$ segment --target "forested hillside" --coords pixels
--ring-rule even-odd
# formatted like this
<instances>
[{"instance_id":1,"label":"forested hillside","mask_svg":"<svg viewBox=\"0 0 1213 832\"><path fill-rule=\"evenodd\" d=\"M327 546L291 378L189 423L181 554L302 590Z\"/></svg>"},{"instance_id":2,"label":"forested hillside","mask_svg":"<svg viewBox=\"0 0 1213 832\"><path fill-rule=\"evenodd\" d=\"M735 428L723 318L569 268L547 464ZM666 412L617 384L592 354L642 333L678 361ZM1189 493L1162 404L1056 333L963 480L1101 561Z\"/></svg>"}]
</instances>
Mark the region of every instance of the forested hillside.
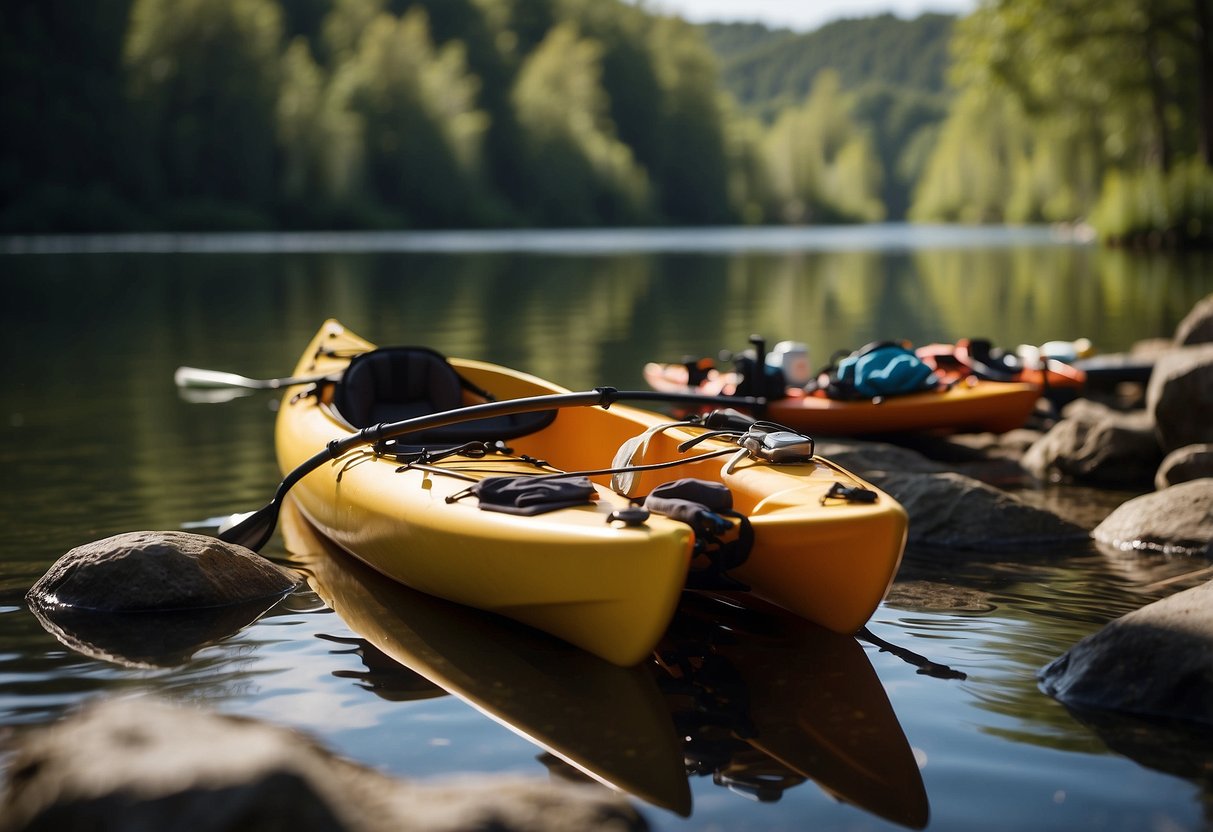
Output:
<instances>
[{"instance_id":1,"label":"forested hillside","mask_svg":"<svg viewBox=\"0 0 1213 832\"><path fill-rule=\"evenodd\" d=\"M1002 0L960 20L941 15L838 21L806 35L751 25L699 26L620 0L89 0L4 0L0 19L0 232L151 230L476 227L861 222L892 218L971 222L1091 221L1110 238L1158 237L1183 243L1213 238L1213 0Z\"/></svg>"},{"instance_id":2,"label":"forested hillside","mask_svg":"<svg viewBox=\"0 0 1213 832\"><path fill-rule=\"evenodd\" d=\"M6 127L0 145L0 231L127 229L445 227L871 220L881 216L878 163L842 105L822 99L814 139L748 119L721 93L715 60L697 27L614 0L93 0L83 5L61 0L9 0L0 7L0 103Z\"/></svg>"},{"instance_id":3,"label":"forested hillside","mask_svg":"<svg viewBox=\"0 0 1213 832\"><path fill-rule=\"evenodd\" d=\"M951 93L946 76L950 61L948 49L955 17L930 13L908 21L888 14L869 18L836 21L810 33L797 33L751 24L708 24L703 27L707 41L720 61L722 83L746 112L769 122L805 99L819 75L828 70L836 75L840 92L847 97L851 115L868 133L882 173L879 194L888 219L903 219L946 112Z\"/></svg>"},{"instance_id":4,"label":"forested hillside","mask_svg":"<svg viewBox=\"0 0 1213 832\"><path fill-rule=\"evenodd\" d=\"M801 101L809 92L817 75L826 68L836 72L843 88L851 91L871 84L891 86L922 93L945 93L948 89L946 76L950 62L948 48L955 17L939 14L925 14L909 21L888 14L869 18L838 20L810 33L798 34L751 24L711 24L704 26L707 41L721 62L722 83L744 107L770 118L784 107Z\"/></svg>"}]
</instances>

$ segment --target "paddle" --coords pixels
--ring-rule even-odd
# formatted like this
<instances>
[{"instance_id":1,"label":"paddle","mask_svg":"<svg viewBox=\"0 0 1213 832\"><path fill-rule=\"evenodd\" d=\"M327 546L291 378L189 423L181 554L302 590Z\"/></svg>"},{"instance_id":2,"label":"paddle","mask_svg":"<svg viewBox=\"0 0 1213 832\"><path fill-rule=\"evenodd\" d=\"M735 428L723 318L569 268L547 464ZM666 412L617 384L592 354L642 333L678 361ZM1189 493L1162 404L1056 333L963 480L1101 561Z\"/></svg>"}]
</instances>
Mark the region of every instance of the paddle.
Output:
<instances>
[{"instance_id":1,"label":"paddle","mask_svg":"<svg viewBox=\"0 0 1213 832\"><path fill-rule=\"evenodd\" d=\"M357 447L415 432L478 419L578 406L600 406L604 408L622 400L701 404L742 404L761 408L766 403L762 398L727 396L719 397L646 391L622 391L609 387L600 387L590 391L543 395L474 405L390 423L381 423L364 428L343 439L330 441L325 448L298 466L282 480L270 502L219 533L219 539L258 551L273 534L285 495L298 482L317 468Z\"/></svg>"},{"instance_id":2,"label":"paddle","mask_svg":"<svg viewBox=\"0 0 1213 832\"><path fill-rule=\"evenodd\" d=\"M299 384L316 383L327 380L337 380L341 372L322 376L306 376L265 379L254 379L233 373L183 366L175 370L174 379L177 386L183 388L238 388L254 390L265 389L279 389Z\"/></svg>"}]
</instances>

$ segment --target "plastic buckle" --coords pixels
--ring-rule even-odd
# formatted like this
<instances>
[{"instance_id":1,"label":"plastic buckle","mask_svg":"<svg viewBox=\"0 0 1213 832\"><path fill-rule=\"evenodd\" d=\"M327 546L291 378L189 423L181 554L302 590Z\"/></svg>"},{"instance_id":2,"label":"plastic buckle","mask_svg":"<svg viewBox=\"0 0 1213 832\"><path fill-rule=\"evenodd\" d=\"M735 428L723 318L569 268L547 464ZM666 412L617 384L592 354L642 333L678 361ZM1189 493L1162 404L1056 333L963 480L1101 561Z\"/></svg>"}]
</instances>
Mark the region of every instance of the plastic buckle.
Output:
<instances>
[{"instance_id":1,"label":"plastic buckle","mask_svg":"<svg viewBox=\"0 0 1213 832\"><path fill-rule=\"evenodd\" d=\"M644 525L651 515L649 510L639 506L633 506L627 508L614 510L607 518L607 524L618 522L627 527L636 527Z\"/></svg>"}]
</instances>

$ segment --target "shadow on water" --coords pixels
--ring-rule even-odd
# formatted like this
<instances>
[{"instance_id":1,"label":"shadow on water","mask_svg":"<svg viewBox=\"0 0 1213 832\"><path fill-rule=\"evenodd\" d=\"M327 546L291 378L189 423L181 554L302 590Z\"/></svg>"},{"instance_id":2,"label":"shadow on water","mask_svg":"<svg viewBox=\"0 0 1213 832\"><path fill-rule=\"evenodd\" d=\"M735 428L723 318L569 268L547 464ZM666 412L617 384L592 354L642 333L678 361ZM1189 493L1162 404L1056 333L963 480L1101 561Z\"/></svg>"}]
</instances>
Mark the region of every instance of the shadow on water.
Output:
<instances>
[{"instance_id":1,"label":"shadow on water","mask_svg":"<svg viewBox=\"0 0 1213 832\"><path fill-rule=\"evenodd\" d=\"M391 701L400 701L402 678L410 694L429 696L448 692L536 744L553 776L569 776L566 768L685 817L692 813L688 776L710 776L715 784L765 802L778 800L786 789L811 781L844 802L912 829L925 827L929 806L917 764L875 672L855 639L831 633L776 610L746 610L723 600L688 594L651 663L623 669L517 623L411 591L374 573L318 535L289 499L284 509L282 529L292 563L306 574L312 587L365 643L355 646L368 668L355 679ZM391 660L408 669L404 676L388 667Z\"/></svg>"}]
</instances>

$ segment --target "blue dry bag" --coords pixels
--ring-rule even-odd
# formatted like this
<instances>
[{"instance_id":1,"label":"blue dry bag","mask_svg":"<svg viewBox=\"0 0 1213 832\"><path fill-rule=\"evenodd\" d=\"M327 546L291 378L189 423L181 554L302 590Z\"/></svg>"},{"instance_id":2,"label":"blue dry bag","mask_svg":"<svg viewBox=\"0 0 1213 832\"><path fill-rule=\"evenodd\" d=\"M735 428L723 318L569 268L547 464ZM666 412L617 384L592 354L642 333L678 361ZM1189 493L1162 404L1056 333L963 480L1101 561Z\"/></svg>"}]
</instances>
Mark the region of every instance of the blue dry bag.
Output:
<instances>
[{"instance_id":1,"label":"blue dry bag","mask_svg":"<svg viewBox=\"0 0 1213 832\"><path fill-rule=\"evenodd\" d=\"M911 350L901 344L892 342L877 342L855 352L838 362L836 373L832 374L827 392L832 398L869 399L918 392L933 388L939 382L931 368Z\"/></svg>"}]
</instances>

